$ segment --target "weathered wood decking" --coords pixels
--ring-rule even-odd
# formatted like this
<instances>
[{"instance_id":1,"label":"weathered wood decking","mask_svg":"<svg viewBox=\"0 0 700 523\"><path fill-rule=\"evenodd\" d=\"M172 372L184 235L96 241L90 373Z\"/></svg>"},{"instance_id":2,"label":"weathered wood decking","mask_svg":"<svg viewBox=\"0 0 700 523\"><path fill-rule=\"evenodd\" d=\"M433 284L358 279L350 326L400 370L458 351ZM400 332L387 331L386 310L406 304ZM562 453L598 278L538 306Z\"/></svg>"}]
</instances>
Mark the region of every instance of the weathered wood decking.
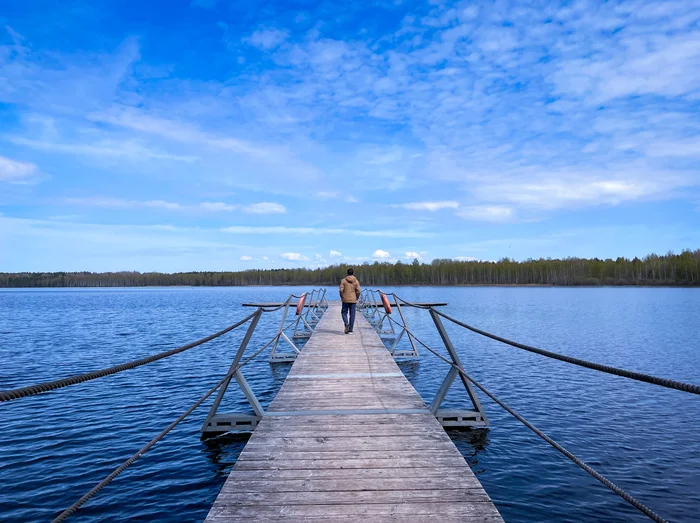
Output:
<instances>
[{"instance_id":1,"label":"weathered wood decking","mask_svg":"<svg viewBox=\"0 0 700 523\"><path fill-rule=\"evenodd\" d=\"M285 382L244 449L210 511L205 522L214 523L244 520L284 520L429 521L433 523L448 521L502 521L499 513L455 446L400 370L367 320L358 311L354 334L344 335L339 302L332 303L295 362Z\"/></svg>"}]
</instances>

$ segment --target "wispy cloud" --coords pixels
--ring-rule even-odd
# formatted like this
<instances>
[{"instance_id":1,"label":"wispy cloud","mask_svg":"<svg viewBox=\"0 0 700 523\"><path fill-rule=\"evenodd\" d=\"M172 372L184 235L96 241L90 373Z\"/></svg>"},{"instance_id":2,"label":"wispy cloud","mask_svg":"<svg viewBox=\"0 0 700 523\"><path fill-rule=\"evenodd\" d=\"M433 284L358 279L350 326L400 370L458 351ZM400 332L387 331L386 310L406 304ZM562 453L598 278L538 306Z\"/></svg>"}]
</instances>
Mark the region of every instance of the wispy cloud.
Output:
<instances>
[{"instance_id":1,"label":"wispy cloud","mask_svg":"<svg viewBox=\"0 0 700 523\"><path fill-rule=\"evenodd\" d=\"M460 209L456 214L461 217L466 219L473 220L482 221L501 222L510 220L513 216L513 211L511 208L502 206L473 206Z\"/></svg>"},{"instance_id":2,"label":"wispy cloud","mask_svg":"<svg viewBox=\"0 0 700 523\"><path fill-rule=\"evenodd\" d=\"M404 230L369 230L338 228L316 227L261 226L255 226L240 225L221 228L223 232L234 234L251 234L274 235L312 235L316 236L323 235L397 238L422 238L431 237L432 233Z\"/></svg>"},{"instance_id":3,"label":"wispy cloud","mask_svg":"<svg viewBox=\"0 0 700 523\"><path fill-rule=\"evenodd\" d=\"M157 200L131 200L115 198L95 197L87 198L67 198L63 200L65 204L108 209L130 209L147 208L174 211L188 211L223 212L240 211L250 214L282 214L288 212L283 205L277 203L265 202L244 205L219 202L203 202L192 204L186 204Z\"/></svg>"},{"instance_id":4,"label":"wispy cloud","mask_svg":"<svg viewBox=\"0 0 700 523\"><path fill-rule=\"evenodd\" d=\"M269 29L261 29L254 32L245 40L250 44L256 47L258 47L264 50L270 50L277 47L289 37L289 32L271 28Z\"/></svg>"},{"instance_id":5,"label":"wispy cloud","mask_svg":"<svg viewBox=\"0 0 700 523\"><path fill-rule=\"evenodd\" d=\"M459 206L459 202L447 200L449 201L434 201L412 202L401 204L395 204L395 207L399 207L410 210L421 211L426 211L433 212L444 209L457 209Z\"/></svg>"},{"instance_id":6,"label":"wispy cloud","mask_svg":"<svg viewBox=\"0 0 700 523\"><path fill-rule=\"evenodd\" d=\"M16 145L20 145L45 151L88 156L117 157L126 158L132 160L140 160L144 158L159 160L166 160L190 163L198 160L199 156L186 156L161 152L149 148L134 142L124 142L104 141L93 144L76 144L58 143L47 141L36 140L15 136L11 136L6 139Z\"/></svg>"},{"instance_id":7,"label":"wispy cloud","mask_svg":"<svg viewBox=\"0 0 700 523\"><path fill-rule=\"evenodd\" d=\"M17 161L0 155L0 182L21 183L26 183L33 179L37 175L38 169L36 165L31 163Z\"/></svg>"},{"instance_id":8,"label":"wispy cloud","mask_svg":"<svg viewBox=\"0 0 700 523\"><path fill-rule=\"evenodd\" d=\"M285 252L287 253L282 253L280 256L281 258L290 261L308 261L309 259L308 257L296 252Z\"/></svg>"},{"instance_id":9,"label":"wispy cloud","mask_svg":"<svg viewBox=\"0 0 700 523\"><path fill-rule=\"evenodd\" d=\"M282 205L278 203L268 202L261 202L243 206L240 209L244 212L251 214L283 214L287 212L287 209Z\"/></svg>"}]
</instances>

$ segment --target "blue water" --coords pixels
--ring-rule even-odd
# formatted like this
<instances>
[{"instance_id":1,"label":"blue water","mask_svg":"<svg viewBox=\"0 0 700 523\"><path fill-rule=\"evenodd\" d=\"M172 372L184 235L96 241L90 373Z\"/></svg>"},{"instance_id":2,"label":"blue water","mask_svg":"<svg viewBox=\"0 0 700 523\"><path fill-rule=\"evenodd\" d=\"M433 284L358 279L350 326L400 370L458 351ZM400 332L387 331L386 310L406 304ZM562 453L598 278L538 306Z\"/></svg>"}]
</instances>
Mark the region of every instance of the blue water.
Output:
<instances>
[{"instance_id":1,"label":"blue water","mask_svg":"<svg viewBox=\"0 0 700 523\"><path fill-rule=\"evenodd\" d=\"M700 401L699 397L567 365L505 346L454 327L447 326L467 372L525 417L664 517L674 521L697 521L700 508ZM78 498L173 420L223 376L244 333L241 329L208 344L145 367L35 397L0 405L0 521L48 521ZM294 288L143 288L135 289L0 290L0 390L109 366L171 348L214 332L251 312L241 302L283 300ZM700 291L691 289L607 288L418 288L395 289L408 300L450 302L447 312L474 325L517 340L578 357L700 384ZM480 394L492 427L487 431L451 435L507 521L642 521L646 519ZM74 520L202 521L246 441L242 438L228 437L203 443L199 432L211 399L80 510ZM419 362L400 366L428 402L447 371L447 365L423 350ZM249 365L244 373L264 404L269 403L285 378L289 365L272 366L262 357ZM432 347L441 343L425 311L406 310L407 319L414 332ZM251 345L251 352L273 336L280 315L270 315L262 320ZM242 394L232 390L222 406L228 411L244 404ZM455 383L446 405L464 405L464 396Z\"/></svg>"}]
</instances>

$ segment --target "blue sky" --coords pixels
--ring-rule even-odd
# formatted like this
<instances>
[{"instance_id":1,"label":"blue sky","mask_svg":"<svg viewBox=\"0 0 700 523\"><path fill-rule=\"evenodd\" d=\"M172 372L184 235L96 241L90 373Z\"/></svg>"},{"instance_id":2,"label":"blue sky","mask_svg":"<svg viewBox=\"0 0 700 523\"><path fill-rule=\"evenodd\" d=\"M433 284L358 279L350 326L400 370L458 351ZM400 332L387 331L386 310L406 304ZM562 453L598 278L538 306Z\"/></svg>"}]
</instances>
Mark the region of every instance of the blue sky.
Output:
<instances>
[{"instance_id":1,"label":"blue sky","mask_svg":"<svg viewBox=\"0 0 700 523\"><path fill-rule=\"evenodd\" d=\"M85 270L223 270L438 258L483 259L577 256L617 257L700 247L700 2L476 2L408 1L337 2L123 1L29 1L0 3L0 271Z\"/></svg>"}]
</instances>

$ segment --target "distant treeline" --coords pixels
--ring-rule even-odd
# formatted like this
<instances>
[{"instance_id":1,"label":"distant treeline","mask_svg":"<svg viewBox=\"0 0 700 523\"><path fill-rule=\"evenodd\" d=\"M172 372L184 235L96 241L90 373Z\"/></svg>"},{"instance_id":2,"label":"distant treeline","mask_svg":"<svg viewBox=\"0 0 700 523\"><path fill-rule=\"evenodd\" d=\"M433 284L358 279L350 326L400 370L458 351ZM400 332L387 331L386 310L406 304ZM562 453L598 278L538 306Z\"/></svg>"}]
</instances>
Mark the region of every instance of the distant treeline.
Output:
<instances>
[{"instance_id":1,"label":"distant treeline","mask_svg":"<svg viewBox=\"0 0 700 523\"><path fill-rule=\"evenodd\" d=\"M483 261L458 261L450 259L436 259L429 263L378 263L355 266L356 274L364 286L405 285L549 285L566 286L589 285L700 285L700 249L692 251L686 250L680 254L650 255L643 258L591 259L574 258L515 261L505 258L497 262ZM135 286L235 286L260 285L336 285L345 274L346 265L336 265L330 267L314 269L297 268L293 269L251 270L232 272L143 273L137 272L115 272L103 273L81 272L26 273L0 273L0 287L112 287Z\"/></svg>"}]
</instances>

